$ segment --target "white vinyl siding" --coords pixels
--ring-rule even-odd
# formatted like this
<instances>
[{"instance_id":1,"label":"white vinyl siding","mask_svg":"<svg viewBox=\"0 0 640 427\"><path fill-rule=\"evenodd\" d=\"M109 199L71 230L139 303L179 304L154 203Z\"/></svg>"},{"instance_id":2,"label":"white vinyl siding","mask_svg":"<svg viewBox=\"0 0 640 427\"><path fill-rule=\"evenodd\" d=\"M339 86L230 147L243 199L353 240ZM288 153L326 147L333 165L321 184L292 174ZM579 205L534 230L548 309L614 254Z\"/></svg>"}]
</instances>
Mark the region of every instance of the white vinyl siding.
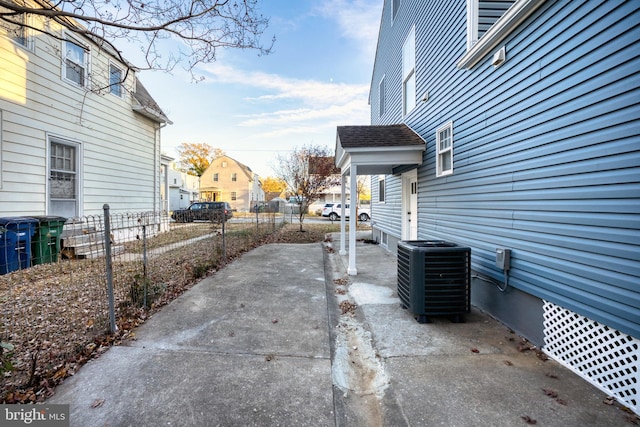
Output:
<instances>
[{"instance_id":1,"label":"white vinyl siding","mask_svg":"<svg viewBox=\"0 0 640 427\"><path fill-rule=\"evenodd\" d=\"M453 173L453 123L450 122L437 129L436 134L436 150L437 154L436 163L437 166L436 171L436 176L441 176L448 175Z\"/></svg>"},{"instance_id":2,"label":"white vinyl siding","mask_svg":"<svg viewBox=\"0 0 640 427\"><path fill-rule=\"evenodd\" d=\"M416 87L415 64L415 27L412 27L403 45L402 52L402 76L403 112L403 116L408 114L416 106Z\"/></svg>"},{"instance_id":3,"label":"white vinyl siding","mask_svg":"<svg viewBox=\"0 0 640 427\"><path fill-rule=\"evenodd\" d=\"M112 212L148 210L159 208L159 159L160 153L157 124L132 110L131 104L113 96L100 96L67 81L64 50L66 42L40 34L33 50L16 49L16 44L0 34L0 109L2 113L2 186L0 190L0 216L37 215L48 215L49 157L49 137L55 137L65 141L82 142L79 156L81 184L78 211L80 215L101 214L103 205L109 202ZM102 53L92 58L91 71L99 87L107 87L110 60L125 69L125 65ZM129 72L123 87L135 87L135 72ZM65 31L50 20L51 31L65 38ZM88 47L97 50L88 40L77 38ZM34 26L38 28L43 25L34 17Z\"/></svg>"}]
</instances>

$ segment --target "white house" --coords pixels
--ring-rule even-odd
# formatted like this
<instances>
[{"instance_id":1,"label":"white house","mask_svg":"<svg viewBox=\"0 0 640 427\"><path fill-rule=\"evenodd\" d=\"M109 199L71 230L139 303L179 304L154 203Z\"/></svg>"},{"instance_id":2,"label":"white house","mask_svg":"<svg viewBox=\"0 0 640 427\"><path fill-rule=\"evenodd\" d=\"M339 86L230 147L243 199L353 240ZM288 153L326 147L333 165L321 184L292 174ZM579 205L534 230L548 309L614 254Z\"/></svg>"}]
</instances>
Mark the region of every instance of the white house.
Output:
<instances>
[{"instance_id":1,"label":"white house","mask_svg":"<svg viewBox=\"0 0 640 427\"><path fill-rule=\"evenodd\" d=\"M104 203L110 204L112 212L160 210L160 129L170 122L138 79L135 72L105 48L64 28L54 21L43 17L25 16L24 21L31 28L45 28L53 35L0 21L0 216L35 215L56 215L71 217L101 213Z\"/></svg>"}]
</instances>

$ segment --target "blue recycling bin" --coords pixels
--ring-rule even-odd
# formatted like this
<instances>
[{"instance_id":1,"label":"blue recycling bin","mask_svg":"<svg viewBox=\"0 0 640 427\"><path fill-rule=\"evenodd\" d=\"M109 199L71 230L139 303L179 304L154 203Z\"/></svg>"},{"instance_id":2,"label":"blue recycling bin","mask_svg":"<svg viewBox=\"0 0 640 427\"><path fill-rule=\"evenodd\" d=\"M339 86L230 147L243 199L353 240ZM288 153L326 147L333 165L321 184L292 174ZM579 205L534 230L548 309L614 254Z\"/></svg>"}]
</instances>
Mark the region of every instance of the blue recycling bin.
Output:
<instances>
[{"instance_id":1,"label":"blue recycling bin","mask_svg":"<svg viewBox=\"0 0 640 427\"><path fill-rule=\"evenodd\" d=\"M17 233L11 230L7 230L5 227L0 227L0 274L4 274L19 269L19 265L18 254L16 249L17 239Z\"/></svg>"},{"instance_id":2,"label":"blue recycling bin","mask_svg":"<svg viewBox=\"0 0 640 427\"><path fill-rule=\"evenodd\" d=\"M0 246L0 259L0 267L0 273L4 274L31 266L31 239L34 234L39 221L37 219L26 217L4 217L0 219L0 229L4 230L2 234Z\"/></svg>"}]
</instances>

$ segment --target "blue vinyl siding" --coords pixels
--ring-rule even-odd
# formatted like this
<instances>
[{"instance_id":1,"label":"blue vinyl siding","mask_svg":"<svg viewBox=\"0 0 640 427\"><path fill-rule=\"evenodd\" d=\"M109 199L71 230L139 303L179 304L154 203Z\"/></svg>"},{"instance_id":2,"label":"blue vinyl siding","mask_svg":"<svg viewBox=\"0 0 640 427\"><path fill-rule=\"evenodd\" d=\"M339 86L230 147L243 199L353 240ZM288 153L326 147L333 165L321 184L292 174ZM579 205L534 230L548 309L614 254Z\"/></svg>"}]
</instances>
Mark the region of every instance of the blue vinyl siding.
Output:
<instances>
[{"instance_id":1,"label":"blue vinyl siding","mask_svg":"<svg viewBox=\"0 0 640 427\"><path fill-rule=\"evenodd\" d=\"M495 248L506 247L513 249L509 284L523 291L555 303L635 337L640 337L640 2L606 1L548 1L497 47L506 46L507 61L496 69L490 63L493 52L470 70L458 70L455 65L466 50L466 6L464 1L403 1L392 29L383 22L372 82L386 74L387 111L383 117L372 116L372 124L405 122L428 142L423 164L418 170L419 188L419 238L440 238L471 246L473 270L500 281L503 273L495 268ZM406 117L401 117L400 52L401 40L412 25L416 25L416 109ZM454 174L444 177L435 177L435 129L452 119L454 142ZM381 226L399 237L400 212L396 212L398 228L385 221ZM400 178L388 178L387 200L400 199L400 185L394 187L399 194L393 195L388 183ZM389 215L400 204L373 208ZM419 102L424 92L429 92L429 102ZM377 96L372 85L372 100Z\"/></svg>"}]
</instances>

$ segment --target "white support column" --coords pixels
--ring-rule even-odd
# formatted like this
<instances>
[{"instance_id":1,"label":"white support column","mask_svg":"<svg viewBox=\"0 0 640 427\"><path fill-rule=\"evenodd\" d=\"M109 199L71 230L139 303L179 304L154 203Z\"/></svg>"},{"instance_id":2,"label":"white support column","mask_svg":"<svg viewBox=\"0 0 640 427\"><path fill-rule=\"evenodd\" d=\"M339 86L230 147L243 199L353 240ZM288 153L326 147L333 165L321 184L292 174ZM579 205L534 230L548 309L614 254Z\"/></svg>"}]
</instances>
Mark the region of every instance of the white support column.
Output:
<instances>
[{"instance_id":1,"label":"white support column","mask_svg":"<svg viewBox=\"0 0 640 427\"><path fill-rule=\"evenodd\" d=\"M343 213L340 218L340 244L339 255L346 255L347 251L346 250L346 226L345 215L346 211L345 207L346 197L345 193L346 177L344 174L341 174L341 205Z\"/></svg>"},{"instance_id":2,"label":"white support column","mask_svg":"<svg viewBox=\"0 0 640 427\"><path fill-rule=\"evenodd\" d=\"M349 265L347 271L349 275L357 275L356 260L356 236L357 220L356 216L357 206L357 165L352 163L350 169L350 200L349 229Z\"/></svg>"}]
</instances>

